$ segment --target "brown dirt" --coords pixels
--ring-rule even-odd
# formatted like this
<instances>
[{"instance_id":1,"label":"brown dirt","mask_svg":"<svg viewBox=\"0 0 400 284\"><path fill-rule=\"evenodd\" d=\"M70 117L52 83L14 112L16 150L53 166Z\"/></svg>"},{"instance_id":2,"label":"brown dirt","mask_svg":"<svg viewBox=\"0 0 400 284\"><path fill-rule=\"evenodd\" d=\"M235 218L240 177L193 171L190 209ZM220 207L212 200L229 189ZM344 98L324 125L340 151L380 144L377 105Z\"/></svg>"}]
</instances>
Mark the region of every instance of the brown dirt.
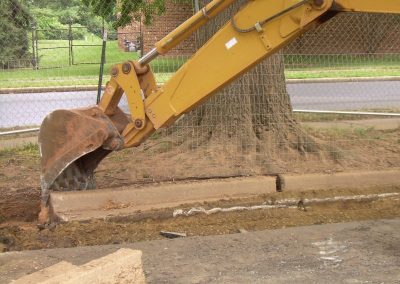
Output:
<instances>
[{"instance_id":1,"label":"brown dirt","mask_svg":"<svg viewBox=\"0 0 400 284\"><path fill-rule=\"evenodd\" d=\"M31 146L18 151L8 150L0 151L0 223L9 220L32 221L36 219L38 214L40 193L39 182L39 167L38 163L39 161L36 152L32 152Z\"/></svg>"},{"instance_id":2,"label":"brown dirt","mask_svg":"<svg viewBox=\"0 0 400 284\"><path fill-rule=\"evenodd\" d=\"M15 189L3 192L1 196L0 203L0 223L9 220L19 220L29 222L36 221L39 211L39 204L40 192L38 189L30 188L24 189Z\"/></svg>"},{"instance_id":3,"label":"brown dirt","mask_svg":"<svg viewBox=\"0 0 400 284\"><path fill-rule=\"evenodd\" d=\"M351 201L310 205L305 209L276 209L221 213L210 215L197 215L190 217L183 217L171 218L171 210L165 211L155 211L150 215L141 219L132 220L128 218L107 221L95 220L85 223L73 222L60 225L54 228L39 231L33 223L15 223L10 222L0 225L0 242L4 244L7 250L18 250L110 244L128 243L148 240L161 239L160 231L184 232L191 236L217 235L222 234L236 233L241 229L252 231L282 228L296 226L354 221L396 218L400 217L400 199L397 197L366 201ZM388 188L371 188L367 190L353 189L329 191L316 191L300 193L287 192L261 196L248 199L213 202L202 204L195 204L191 206L202 206L206 208L223 207L229 207L237 205L249 205L260 204L266 201L273 201L282 198L295 197L300 198L325 197L343 195L354 195L371 193L400 192L400 187L392 187Z\"/></svg>"},{"instance_id":4,"label":"brown dirt","mask_svg":"<svg viewBox=\"0 0 400 284\"><path fill-rule=\"evenodd\" d=\"M325 146L317 152L300 155L296 150L284 149L279 149L275 152L260 154L255 149L248 154L236 148L230 148L222 143L218 146L201 146L197 148L193 145L189 146L194 148L188 149L179 145L175 139L152 139L142 146L114 153L103 162L98 169L97 181L100 186L106 188L129 184L133 182L148 182L168 180L190 179L191 177L204 178L235 176L258 175L277 173L308 173L339 172L349 170L381 170L400 166L400 129L380 131L372 129L357 129L347 130L335 129L308 129L319 142ZM269 158L268 162L264 163L265 157Z\"/></svg>"},{"instance_id":5,"label":"brown dirt","mask_svg":"<svg viewBox=\"0 0 400 284\"><path fill-rule=\"evenodd\" d=\"M349 221L400 217L400 200L395 198L364 202L349 201L330 204L311 205L305 212L294 209L278 209L228 213L205 216L181 217L174 219L165 217L170 215L170 211L161 211L133 220L96 221L64 224L50 230L38 231L34 222L38 213L39 191L39 154L36 146L28 145L18 149L0 151L0 246L8 250L14 250L95 245L158 239L160 230L186 232L190 235L208 235L232 233L240 229L259 230L295 226ZM262 174L271 169L268 165L257 162L257 152L252 156L247 156L240 152L227 157L224 147L200 147L185 151L175 145L176 140L166 141L155 136L139 148L129 149L110 155L100 166L97 171L97 182L100 188L110 188L157 181L168 181L182 179ZM307 154L301 156L285 149L273 154L270 162L277 172L294 173L336 172L350 170L382 170L400 166L400 129L379 131L372 129L309 129L317 140L325 141L323 151L333 159L325 160L316 154ZM206 207L251 204L260 204L266 199L287 198L293 193L284 193L280 195L263 196L256 199L233 201L222 201L210 204L200 204ZM358 188L342 191L322 191L297 194L297 198L330 195L349 195L362 193ZM400 192L400 187L394 188L376 188L366 192Z\"/></svg>"},{"instance_id":6,"label":"brown dirt","mask_svg":"<svg viewBox=\"0 0 400 284\"><path fill-rule=\"evenodd\" d=\"M135 184L151 183L161 181L170 181L195 178L205 178L270 174L272 170L279 173L329 173L350 170L382 170L400 166L400 129L378 131L370 128L366 129L307 129L320 141L325 141L325 156L330 155L331 159L323 159L317 154L300 155L284 149L280 152L272 153L269 165L259 162L256 150L253 154L244 155L233 151L231 155L227 155L224 146L202 147L184 150L175 144L175 140L167 141L161 137L154 136L141 146L113 153L101 163L96 174L98 188L113 188ZM20 148L9 150L0 150L0 219L23 221L32 220L33 216L37 215L37 205L39 201L39 155L37 146L30 144Z\"/></svg>"}]
</instances>

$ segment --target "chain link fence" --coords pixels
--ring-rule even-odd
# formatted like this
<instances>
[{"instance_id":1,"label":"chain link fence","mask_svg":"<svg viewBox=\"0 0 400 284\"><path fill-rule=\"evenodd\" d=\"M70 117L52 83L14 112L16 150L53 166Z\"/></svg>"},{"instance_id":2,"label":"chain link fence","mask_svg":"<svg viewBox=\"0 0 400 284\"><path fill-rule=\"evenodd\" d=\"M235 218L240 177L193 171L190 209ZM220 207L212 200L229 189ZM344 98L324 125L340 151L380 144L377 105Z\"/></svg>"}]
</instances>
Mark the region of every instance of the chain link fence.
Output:
<instances>
[{"instance_id":1,"label":"chain link fence","mask_svg":"<svg viewBox=\"0 0 400 284\"><path fill-rule=\"evenodd\" d=\"M159 131L140 147L122 151L111 156L102 167L117 168L124 162L124 170L113 174L116 179L133 182L147 180L154 181L206 177L236 176L290 172L315 172L400 166L400 122L396 118L400 111L400 15L386 15L347 13L340 15L296 40L279 53L266 60L214 96L209 102L187 114L169 129ZM14 41L15 50L11 53L0 47L0 130L38 126L46 114L57 108L72 108L95 104L101 52L101 26L89 28L70 24L67 29L51 30L51 35L38 27L33 28L28 13L19 0L5 0L1 11L12 27L1 25L0 46L9 41ZM155 19L149 27L137 19L125 27L108 33L105 70L117 63L137 59L150 50L157 41L195 12L196 5L168 0L165 13ZM153 61L151 65L159 85L165 83L218 28L227 21L238 7L236 5L168 54ZM122 99L121 108L127 110L126 101ZM385 119L370 113L379 113L390 118ZM208 1L197 1L200 7ZM107 82L108 74L105 74L103 82Z\"/></svg>"}]
</instances>

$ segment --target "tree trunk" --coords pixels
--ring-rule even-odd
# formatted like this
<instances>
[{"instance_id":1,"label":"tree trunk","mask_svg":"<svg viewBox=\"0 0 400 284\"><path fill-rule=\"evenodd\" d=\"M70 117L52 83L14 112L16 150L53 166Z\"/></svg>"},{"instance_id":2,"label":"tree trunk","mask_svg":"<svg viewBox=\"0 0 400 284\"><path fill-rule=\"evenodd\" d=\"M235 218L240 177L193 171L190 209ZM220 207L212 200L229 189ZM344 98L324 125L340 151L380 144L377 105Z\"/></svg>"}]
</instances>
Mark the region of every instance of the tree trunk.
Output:
<instances>
[{"instance_id":1,"label":"tree trunk","mask_svg":"<svg viewBox=\"0 0 400 284\"><path fill-rule=\"evenodd\" d=\"M223 153L236 165L249 163L261 169L265 173L270 173L278 170L275 163L282 158L282 154L286 154L296 152L302 154L318 151L318 147L312 139L303 133L293 116L290 98L287 92L284 71L283 55L279 53L268 58L242 76L223 90L213 96L208 102L196 109L179 121L170 133L185 132L175 136L181 138L184 146L190 149L207 148L208 151ZM197 48L201 46L227 22L239 7L240 2L229 9L199 31L196 38ZM200 4L204 5L210 1L204 1ZM227 165L225 158L223 165Z\"/></svg>"},{"instance_id":2,"label":"tree trunk","mask_svg":"<svg viewBox=\"0 0 400 284\"><path fill-rule=\"evenodd\" d=\"M283 55L279 53L268 58L246 73L234 82L215 95L207 102L186 115L170 129L166 131L167 135L166 139L170 141L175 148L179 148L178 153L189 153L188 158L180 157L191 167L197 167L193 175L201 176L203 170L208 175L212 174L219 175L271 174L285 171L288 159L311 152L318 152L318 146L310 137L303 133L293 116L290 98L287 92L284 71ZM196 42L198 49L226 23L240 6L239 2L199 31L196 37ZM200 4L204 6L208 1L202 0Z\"/></svg>"}]
</instances>

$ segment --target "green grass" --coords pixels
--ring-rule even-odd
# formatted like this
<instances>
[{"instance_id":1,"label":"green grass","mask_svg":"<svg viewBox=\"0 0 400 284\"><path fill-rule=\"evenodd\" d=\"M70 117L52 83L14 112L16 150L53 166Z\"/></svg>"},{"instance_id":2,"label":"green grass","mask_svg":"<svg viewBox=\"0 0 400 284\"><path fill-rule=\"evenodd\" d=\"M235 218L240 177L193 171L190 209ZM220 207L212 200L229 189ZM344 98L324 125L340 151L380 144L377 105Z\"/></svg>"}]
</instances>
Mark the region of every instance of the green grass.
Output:
<instances>
[{"instance_id":1,"label":"green grass","mask_svg":"<svg viewBox=\"0 0 400 284\"><path fill-rule=\"evenodd\" d=\"M345 55L284 55L285 65L285 73L287 79L308 79L331 78L343 78L366 77L377 77L400 76L400 54L349 54Z\"/></svg>"},{"instance_id":2,"label":"green grass","mask_svg":"<svg viewBox=\"0 0 400 284\"><path fill-rule=\"evenodd\" d=\"M69 53L68 48L56 49L47 49L39 51L39 70L28 69L4 70L0 70L0 87L4 88L11 87L31 87L54 86L96 85L98 80L99 68L99 64L101 53L101 46L90 46L88 47L78 46L73 48L75 63L81 63L78 65L69 66ZM134 60L138 58L137 53L124 52L119 49L117 41L111 41L107 43L107 61L105 67L106 73L104 77L108 79L108 71L113 64L129 60ZM39 42L40 48L69 47L67 41L49 40ZM91 41L74 41L74 44L81 45L86 44L97 45L101 45L101 40L95 38ZM81 64L83 63L97 63L95 64Z\"/></svg>"},{"instance_id":3,"label":"green grass","mask_svg":"<svg viewBox=\"0 0 400 284\"><path fill-rule=\"evenodd\" d=\"M293 115L296 120L302 122L331 122L357 120L375 119L378 117L375 115L367 115L345 114L335 114L313 113L299 113L295 112ZM391 113L399 113L400 109L394 108L390 109L367 109L353 110L356 111L362 112Z\"/></svg>"},{"instance_id":4,"label":"green grass","mask_svg":"<svg viewBox=\"0 0 400 284\"><path fill-rule=\"evenodd\" d=\"M62 48L40 50L39 55L40 61L39 65L40 69L36 70L29 68L5 70L0 70L0 88L35 87L68 86L76 86L97 85L100 66L99 65L101 50L101 46L76 46L73 48L74 60L75 65L69 67L69 53L67 41L51 40L39 41L40 48L45 48L64 47ZM109 71L113 65L129 60L134 60L138 59L138 54L133 52L125 52L120 49L117 41L109 41L107 45L105 71L103 82L105 83L109 77ZM161 58L155 60L152 64L152 68L156 74L157 80L161 83L171 77L171 72L175 72L186 60L185 58ZM95 38L89 41L74 41L74 45L85 45L83 44L97 45L101 45L101 40Z\"/></svg>"},{"instance_id":5,"label":"green grass","mask_svg":"<svg viewBox=\"0 0 400 284\"><path fill-rule=\"evenodd\" d=\"M88 40L75 40L73 51L75 65L69 67L69 59L68 42L64 40L39 40L39 46L40 70L34 70L29 68L8 70L0 70L0 88L71 86L78 86L97 85L98 79L101 50L101 39L90 35ZM285 73L287 79L345 78L364 77L400 76L400 54L390 54L388 55L285 55ZM165 83L172 75L188 59L184 57L176 58L160 58L152 62L152 67L158 83ZM137 53L122 51L118 46L117 41L108 41L107 47L104 83L109 79L108 72L112 65L129 60L136 60L138 57ZM50 49L56 47L62 47L62 49ZM81 45L93 45L91 46L79 46Z\"/></svg>"},{"instance_id":6,"label":"green grass","mask_svg":"<svg viewBox=\"0 0 400 284\"><path fill-rule=\"evenodd\" d=\"M62 40L43 40L39 42L39 67L44 69L49 68L60 67L62 68L69 67L69 56L68 41ZM72 55L74 63L77 64L94 63L97 67L100 62L102 40L96 37L93 37L88 40L74 40L73 43ZM117 41L109 41L107 44L106 55L107 53L107 61L111 63L119 62L127 60L134 60L138 58L137 53L128 52L124 52L119 49Z\"/></svg>"},{"instance_id":7,"label":"green grass","mask_svg":"<svg viewBox=\"0 0 400 284\"><path fill-rule=\"evenodd\" d=\"M0 149L0 158L5 157L7 157L11 155L18 155L26 157L31 157L38 158L40 154L38 144L34 143L27 143L25 145L13 148L10 148Z\"/></svg>"},{"instance_id":8,"label":"green grass","mask_svg":"<svg viewBox=\"0 0 400 284\"><path fill-rule=\"evenodd\" d=\"M312 70L300 70L302 71L285 70L285 74L287 79L311 79L334 78L350 78L373 77L400 77L400 66L397 68L389 68L369 67L357 69L358 68L350 69L325 69L316 71Z\"/></svg>"}]
</instances>

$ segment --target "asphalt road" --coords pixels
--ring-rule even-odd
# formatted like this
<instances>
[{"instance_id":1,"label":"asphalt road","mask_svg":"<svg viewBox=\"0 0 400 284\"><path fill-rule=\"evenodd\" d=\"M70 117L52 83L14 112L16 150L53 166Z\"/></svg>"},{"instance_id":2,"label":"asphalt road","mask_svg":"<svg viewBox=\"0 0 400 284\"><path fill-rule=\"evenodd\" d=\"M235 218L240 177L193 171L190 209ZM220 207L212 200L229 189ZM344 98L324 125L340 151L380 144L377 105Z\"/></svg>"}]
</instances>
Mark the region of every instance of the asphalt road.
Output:
<instances>
[{"instance_id":1,"label":"asphalt road","mask_svg":"<svg viewBox=\"0 0 400 284\"><path fill-rule=\"evenodd\" d=\"M317 83L290 83L287 87L292 101L293 109L324 110L350 110L380 108L400 108L400 81L377 81L375 82L357 82ZM96 91L84 91L82 92L62 92L15 94L4 94L0 95L0 128L19 126L24 126L39 125L45 116L47 114L56 109L63 108L75 108L94 104L96 99ZM127 109L126 101L122 101L121 105L123 109Z\"/></svg>"},{"instance_id":2,"label":"asphalt road","mask_svg":"<svg viewBox=\"0 0 400 284\"><path fill-rule=\"evenodd\" d=\"M400 283L400 219L393 219L300 227L238 234L142 242L130 244L29 251L5 253L0 254L0 283L9 283L10 281L63 261L78 265L114 252L121 247L140 249L143 253L143 267L148 283Z\"/></svg>"}]
</instances>

